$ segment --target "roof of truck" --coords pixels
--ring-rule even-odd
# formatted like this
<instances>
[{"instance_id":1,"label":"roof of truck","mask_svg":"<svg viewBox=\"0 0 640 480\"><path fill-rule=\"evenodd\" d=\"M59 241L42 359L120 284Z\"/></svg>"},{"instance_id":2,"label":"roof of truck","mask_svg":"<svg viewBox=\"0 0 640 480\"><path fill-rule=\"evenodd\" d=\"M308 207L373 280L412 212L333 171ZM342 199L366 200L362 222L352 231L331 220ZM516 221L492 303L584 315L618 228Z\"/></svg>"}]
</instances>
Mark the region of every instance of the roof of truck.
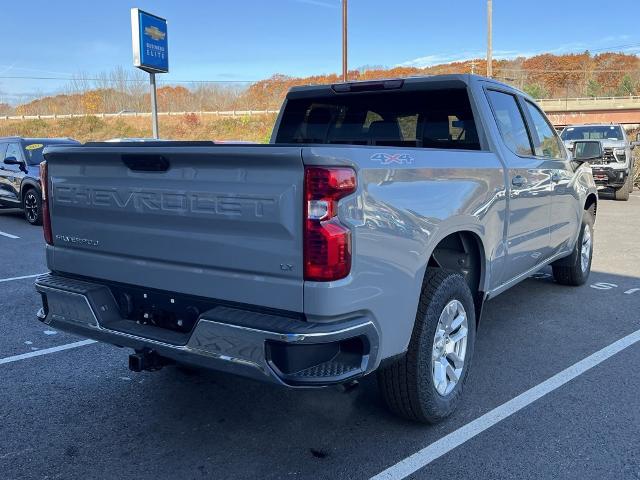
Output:
<instances>
[{"instance_id":1,"label":"roof of truck","mask_svg":"<svg viewBox=\"0 0 640 480\"><path fill-rule=\"evenodd\" d=\"M0 142L14 141L15 142L26 142L35 143L39 142L52 143L79 143L78 141L72 138L68 137L49 138L43 137L30 137L10 136L5 137L0 137Z\"/></svg>"},{"instance_id":2,"label":"roof of truck","mask_svg":"<svg viewBox=\"0 0 640 480\"><path fill-rule=\"evenodd\" d=\"M447 74L445 75L435 75L413 76L401 78L389 78L348 82L344 82L331 84L318 84L299 86L295 86L290 89L289 93L310 93L314 92L335 90L341 86L356 86L388 84L392 84L396 82L402 82L402 86L418 86L431 83L451 83L454 87L456 83L459 86L464 85L468 85L475 82L489 82L506 89L513 90L517 90L509 85L491 78L473 74Z\"/></svg>"}]
</instances>

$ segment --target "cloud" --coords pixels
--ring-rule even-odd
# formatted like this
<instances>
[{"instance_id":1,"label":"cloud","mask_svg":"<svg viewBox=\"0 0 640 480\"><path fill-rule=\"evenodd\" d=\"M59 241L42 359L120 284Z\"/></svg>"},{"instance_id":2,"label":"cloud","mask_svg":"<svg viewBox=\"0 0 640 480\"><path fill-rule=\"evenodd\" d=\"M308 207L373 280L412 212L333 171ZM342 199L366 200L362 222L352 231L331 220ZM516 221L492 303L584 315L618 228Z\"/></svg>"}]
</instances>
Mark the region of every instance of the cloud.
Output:
<instances>
[{"instance_id":1,"label":"cloud","mask_svg":"<svg viewBox=\"0 0 640 480\"><path fill-rule=\"evenodd\" d=\"M16 75L27 74L23 72L38 74L43 74L62 75L69 76L73 75L69 72L54 71L50 70L38 69L17 66L15 61L12 65L0 65L0 74L5 74L10 71Z\"/></svg>"},{"instance_id":2,"label":"cloud","mask_svg":"<svg viewBox=\"0 0 640 480\"><path fill-rule=\"evenodd\" d=\"M486 51L479 50L475 51L460 52L453 54L437 54L420 57L404 62L398 65L399 66L423 68L435 65L466 61L474 59L485 58ZM532 52L522 52L514 50L494 50L493 55L495 60L510 58L515 58L519 56L533 56Z\"/></svg>"},{"instance_id":3,"label":"cloud","mask_svg":"<svg viewBox=\"0 0 640 480\"><path fill-rule=\"evenodd\" d=\"M605 37L589 45L582 42L575 42L563 44L557 47L548 49L526 50L494 50L493 57L496 60L512 59L520 57L531 57L545 53L558 54L564 54L577 52L581 53L591 48L594 52L601 52L610 49L613 51L620 51L630 54L635 54L640 53L640 43L623 46L603 48L594 48L601 44L614 40L622 40L629 36L621 35L616 37ZM397 66L423 68L441 64L460 62L486 57L486 50L465 51L464 52L433 54L415 58L398 64Z\"/></svg>"},{"instance_id":4,"label":"cloud","mask_svg":"<svg viewBox=\"0 0 640 480\"><path fill-rule=\"evenodd\" d=\"M316 6L332 9L336 9L340 7L339 6L338 3L334 2L329 3L319 0L292 0L298 3L301 3Z\"/></svg>"}]
</instances>

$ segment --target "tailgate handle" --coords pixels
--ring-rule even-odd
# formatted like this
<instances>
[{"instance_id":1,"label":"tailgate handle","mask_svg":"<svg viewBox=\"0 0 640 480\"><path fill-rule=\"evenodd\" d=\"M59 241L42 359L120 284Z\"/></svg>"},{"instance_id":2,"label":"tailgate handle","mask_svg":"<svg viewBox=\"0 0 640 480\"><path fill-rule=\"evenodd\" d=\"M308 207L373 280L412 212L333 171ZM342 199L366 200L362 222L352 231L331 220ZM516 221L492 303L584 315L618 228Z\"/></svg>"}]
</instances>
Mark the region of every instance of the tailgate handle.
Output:
<instances>
[{"instance_id":1,"label":"tailgate handle","mask_svg":"<svg viewBox=\"0 0 640 480\"><path fill-rule=\"evenodd\" d=\"M165 157L161 155L141 154L128 154L121 157L124 164L130 169L134 171L151 172L164 172L168 170L170 166L169 160Z\"/></svg>"}]
</instances>

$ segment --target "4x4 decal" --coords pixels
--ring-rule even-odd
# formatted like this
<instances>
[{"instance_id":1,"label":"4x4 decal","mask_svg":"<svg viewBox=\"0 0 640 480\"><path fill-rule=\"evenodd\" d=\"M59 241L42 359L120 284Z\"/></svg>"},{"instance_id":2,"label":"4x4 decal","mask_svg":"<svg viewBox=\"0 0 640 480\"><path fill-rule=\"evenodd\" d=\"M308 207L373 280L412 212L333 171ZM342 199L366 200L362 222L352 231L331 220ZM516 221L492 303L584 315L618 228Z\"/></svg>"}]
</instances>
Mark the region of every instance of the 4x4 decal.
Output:
<instances>
[{"instance_id":1,"label":"4x4 decal","mask_svg":"<svg viewBox=\"0 0 640 480\"><path fill-rule=\"evenodd\" d=\"M407 154L403 154L375 153L370 158L370 160L379 162L383 165L397 164L402 165L409 165L414 163L414 159L411 155Z\"/></svg>"}]
</instances>

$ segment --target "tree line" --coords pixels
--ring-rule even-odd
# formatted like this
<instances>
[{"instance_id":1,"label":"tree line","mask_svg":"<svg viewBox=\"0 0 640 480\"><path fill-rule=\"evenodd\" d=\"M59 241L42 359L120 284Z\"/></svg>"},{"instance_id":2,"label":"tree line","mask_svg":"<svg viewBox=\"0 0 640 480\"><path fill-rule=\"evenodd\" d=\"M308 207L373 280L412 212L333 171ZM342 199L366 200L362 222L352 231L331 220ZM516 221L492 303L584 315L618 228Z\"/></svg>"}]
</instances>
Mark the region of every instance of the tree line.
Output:
<instances>
[{"instance_id":1,"label":"tree line","mask_svg":"<svg viewBox=\"0 0 640 480\"><path fill-rule=\"evenodd\" d=\"M634 55L610 52L593 55L586 51L579 54L554 55L544 54L531 57L494 61L494 78L524 90L537 99L550 98L640 95L640 58ZM144 112L149 110L150 101L146 76L137 70L120 67L92 78L82 74L71 80L61 93L42 97L16 106L0 103L0 115L42 115L84 113ZM336 74L321 75L299 78L279 74L258 82L243 84L201 82L183 85L162 85L157 90L159 110L169 112L186 112L236 110L263 110L279 108L288 89L295 85L339 83L341 78ZM439 74L468 73L485 74L486 62L483 58L421 68L400 66L390 68L378 67L365 67L348 72L351 81Z\"/></svg>"}]
</instances>

